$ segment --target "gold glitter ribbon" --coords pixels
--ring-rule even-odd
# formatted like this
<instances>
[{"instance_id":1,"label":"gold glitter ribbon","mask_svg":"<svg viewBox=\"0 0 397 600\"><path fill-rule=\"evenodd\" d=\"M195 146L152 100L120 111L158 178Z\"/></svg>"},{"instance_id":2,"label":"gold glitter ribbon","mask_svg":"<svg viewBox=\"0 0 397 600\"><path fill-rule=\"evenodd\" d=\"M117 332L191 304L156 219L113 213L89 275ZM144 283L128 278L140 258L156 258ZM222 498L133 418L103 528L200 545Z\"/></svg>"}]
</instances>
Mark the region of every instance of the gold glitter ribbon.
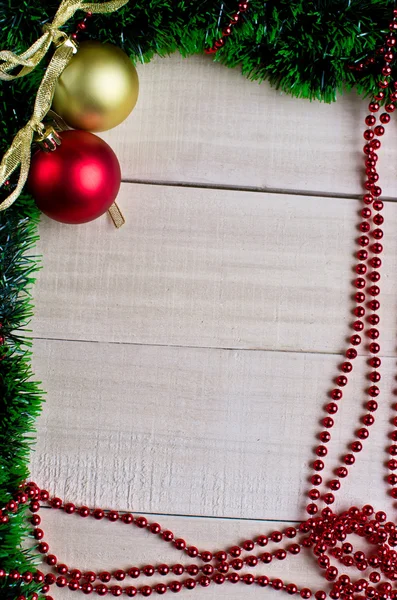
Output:
<instances>
[{"instance_id":1,"label":"gold glitter ribbon","mask_svg":"<svg viewBox=\"0 0 397 600\"><path fill-rule=\"evenodd\" d=\"M5 154L0 164L0 188L5 183L16 169L20 167L19 179L15 189L0 205L0 210L4 210L11 206L19 196L27 180L30 165L31 149L34 133L41 134L44 130L43 120L50 109L57 81L76 50L76 46L68 37L65 32L59 30L74 14L78 10L95 13L110 13L127 4L129 0L112 0L101 3L88 3L81 0L63 0L55 16L53 22L44 26L44 34L26 51L19 55L7 50L0 51L0 79L8 81L28 74L37 66L49 49L52 41L58 46L47 68L38 90L32 116L28 122L16 135L10 147ZM16 67L20 69L18 73L12 74ZM121 217L116 221L121 224ZM118 209L117 204L113 214Z\"/></svg>"}]
</instances>

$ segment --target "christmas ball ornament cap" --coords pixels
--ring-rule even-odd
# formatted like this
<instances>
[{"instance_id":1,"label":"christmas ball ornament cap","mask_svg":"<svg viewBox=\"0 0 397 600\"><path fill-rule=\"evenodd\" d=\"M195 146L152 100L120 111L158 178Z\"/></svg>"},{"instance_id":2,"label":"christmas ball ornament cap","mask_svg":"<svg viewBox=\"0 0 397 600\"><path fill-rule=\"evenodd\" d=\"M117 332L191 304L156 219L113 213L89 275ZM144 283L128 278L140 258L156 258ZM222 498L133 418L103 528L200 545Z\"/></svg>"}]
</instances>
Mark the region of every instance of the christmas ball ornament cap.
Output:
<instances>
[{"instance_id":1,"label":"christmas ball ornament cap","mask_svg":"<svg viewBox=\"0 0 397 600\"><path fill-rule=\"evenodd\" d=\"M71 130L58 133L62 143L54 152L48 152L38 151L33 155L28 180L28 187L41 211L49 217L60 222L70 224L78 224L92 221L106 212L113 204L119 191L121 180L120 166L116 155L107 143L97 136L89 132L78 130Z\"/></svg>"},{"instance_id":2,"label":"christmas ball ornament cap","mask_svg":"<svg viewBox=\"0 0 397 600\"><path fill-rule=\"evenodd\" d=\"M137 72L129 57L118 47L108 43L104 44L96 41L81 42L77 53L72 58L59 79L56 86L53 101L53 108L65 121L72 128L96 132L109 130L124 121L133 109L138 99L139 83Z\"/></svg>"}]
</instances>

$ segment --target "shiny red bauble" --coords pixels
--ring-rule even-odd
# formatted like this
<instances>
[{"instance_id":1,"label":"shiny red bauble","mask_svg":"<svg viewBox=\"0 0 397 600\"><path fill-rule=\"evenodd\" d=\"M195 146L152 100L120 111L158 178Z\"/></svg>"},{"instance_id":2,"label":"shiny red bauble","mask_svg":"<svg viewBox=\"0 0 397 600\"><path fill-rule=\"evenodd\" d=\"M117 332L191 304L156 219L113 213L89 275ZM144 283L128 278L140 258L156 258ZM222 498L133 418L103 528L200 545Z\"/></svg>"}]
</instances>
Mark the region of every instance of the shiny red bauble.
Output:
<instances>
[{"instance_id":1,"label":"shiny red bauble","mask_svg":"<svg viewBox=\"0 0 397 600\"><path fill-rule=\"evenodd\" d=\"M108 144L97 136L89 132L78 130L60 132L61 144L55 151L47 153L40 150L33 155L28 181L28 187L41 211L54 220L71 224L85 223L95 219L105 213L114 202L119 190L121 179L120 165L115 154Z\"/></svg>"}]
</instances>

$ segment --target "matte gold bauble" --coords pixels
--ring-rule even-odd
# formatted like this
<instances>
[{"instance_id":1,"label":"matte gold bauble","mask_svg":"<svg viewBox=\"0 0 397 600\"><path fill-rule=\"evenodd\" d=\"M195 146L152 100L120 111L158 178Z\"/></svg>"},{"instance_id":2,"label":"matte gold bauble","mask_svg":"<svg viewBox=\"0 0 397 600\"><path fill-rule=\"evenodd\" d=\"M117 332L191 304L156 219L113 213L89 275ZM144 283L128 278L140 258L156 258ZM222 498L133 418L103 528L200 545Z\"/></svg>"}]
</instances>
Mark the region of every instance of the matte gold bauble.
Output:
<instances>
[{"instance_id":1,"label":"matte gold bauble","mask_svg":"<svg viewBox=\"0 0 397 600\"><path fill-rule=\"evenodd\" d=\"M93 41L88 41L80 44L78 52L73 57L59 79L56 88L53 101L53 110L61 116L70 127L96 132L110 129L118 125L127 117L134 107L137 101L139 88L138 76L135 68L126 54L119 48L110 44L103 44Z\"/></svg>"}]
</instances>

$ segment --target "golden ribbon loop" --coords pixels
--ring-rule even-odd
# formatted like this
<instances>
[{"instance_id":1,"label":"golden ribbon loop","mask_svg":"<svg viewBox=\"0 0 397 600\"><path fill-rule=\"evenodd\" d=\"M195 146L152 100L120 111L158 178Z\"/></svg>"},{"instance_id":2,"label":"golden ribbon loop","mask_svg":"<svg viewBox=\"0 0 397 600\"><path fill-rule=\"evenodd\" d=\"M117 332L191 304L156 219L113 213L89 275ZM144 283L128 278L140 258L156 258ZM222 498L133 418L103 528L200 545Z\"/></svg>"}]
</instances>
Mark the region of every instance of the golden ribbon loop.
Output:
<instances>
[{"instance_id":1,"label":"golden ribbon loop","mask_svg":"<svg viewBox=\"0 0 397 600\"><path fill-rule=\"evenodd\" d=\"M110 13L127 4L129 0L112 0L101 3L88 3L83 0L63 0L52 23L44 25L44 34L26 51L19 56L9 51L0 51L0 79L11 80L29 73L37 66L48 50L53 40L58 46L47 68L38 90L32 116L28 122L16 135L10 147L4 156L0 164L0 187L2 187L16 169L20 167L19 179L16 188L0 205L0 211L5 209L12 205L19 196L27 180L30 164L32 143L34 134L43 131L43 120L50 110L57 81L76 50L76 46L60 28L79 8L87 12L100 13ZM16 75L10 74L17 67L23 67Z\"/></svg>"},{"instance_id":2,"label":"golden ribbon loop","mask_svg":"<svg viewBox=\"0 0 397 600\"><path fill-rule=\"evenodd\" d=\"M66 34L59 29L80 9L86 12L99 13L110 13L118 9L127 4L129 0L111 0L101 3L88 3L83 0L62 0L57 12L52 22L44 25L43 28L44 34L27 50L19 55L7 50L0 51L0 79L8 81L24 76L31 72L40 62L47 52L52 42L59 43ZM12 73L17 67L22 67L18 73L14 74Z\"/></svg>"}]
</instances>

